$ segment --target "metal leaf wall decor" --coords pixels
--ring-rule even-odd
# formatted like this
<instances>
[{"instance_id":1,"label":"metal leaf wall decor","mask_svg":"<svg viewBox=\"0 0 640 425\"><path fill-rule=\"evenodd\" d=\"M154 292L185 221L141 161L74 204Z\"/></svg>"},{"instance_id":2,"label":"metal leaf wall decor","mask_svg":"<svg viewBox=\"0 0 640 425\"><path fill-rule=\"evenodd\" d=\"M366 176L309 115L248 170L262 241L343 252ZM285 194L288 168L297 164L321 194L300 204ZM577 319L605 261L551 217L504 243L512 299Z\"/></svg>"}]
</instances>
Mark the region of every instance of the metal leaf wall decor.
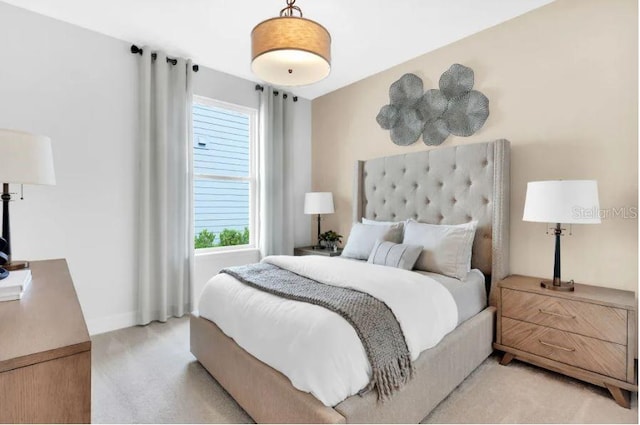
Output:
<instances>
[{"instance_id":1,"label":"metal leaf wall decor","mask_svg":"<svg viewBox=\"0 0 640 425\"><path fill-rule=\"evenodd\" d=\"M390 130L391 138L396 145L406 146L417 141L421 134L425 145L440 145L450 134L467 137L473 134L482 127L489 115L489 99L478 91L473 90L474 74L472 69L459 64L454 64L440 76L439 89L431 89L423 92L423 81L414 74L406 74L392 84L389 90L390 104L383 106L376 118L379 125L384 129Z\"/></svg>"}]
</instances>

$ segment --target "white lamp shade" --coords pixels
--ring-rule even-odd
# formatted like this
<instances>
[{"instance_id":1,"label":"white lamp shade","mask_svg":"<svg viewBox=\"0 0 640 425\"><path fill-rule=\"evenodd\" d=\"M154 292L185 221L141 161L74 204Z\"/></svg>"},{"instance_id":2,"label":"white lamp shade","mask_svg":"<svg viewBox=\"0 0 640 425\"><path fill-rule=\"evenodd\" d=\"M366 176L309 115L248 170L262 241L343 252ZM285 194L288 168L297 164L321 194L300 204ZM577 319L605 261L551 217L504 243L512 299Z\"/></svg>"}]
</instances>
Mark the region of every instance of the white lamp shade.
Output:
<instances>
[{"instance_id":1,"label":"white lamp shade","mask_svg":"<svg viewBox=\"0 0 640 425\"><path fill-rule=\"evenodd\" d=\"M305 214L331 214L335 212L332 194L331 192L311 192L305 194L305 198L304 211Z\"/></svg>"},{"instance_id":2,"label":"white lamp shade","mask_svg":"<svg viewBox=\"0 0 640 425\"><path fill-rule=\"evenodd\" d=\"M33 184L55 185L55 178L51 142L48 137L35 135L24 132L4 129L0 129L0 183Z\"/></svg>"},{"instance_id":3,"label":"white lamp shade","mask_svg":"<svg viewBox=\"0 0 640 425\"><path fill-rule=\"evenodd\" d=\"M300 86L312 84L325 78L330 74L330 65L325 59L318 55L305 51L290 49L282 49L265 53L255 58L252 62L251 66L253 73L263 80L272 84L280 86Z\"/></svg>"},{"instance_id":4,"label":"white lamp shade","mask_svg":"<svg viewBox=\"0 0 640 425\"><path fill-rule=\"evenodd\" d=\"M528 183L523 217L523 221L554 223L579 224L600 224L597 180L553 180L551 181L537 181Z\"/></svg>"}]
</instances>

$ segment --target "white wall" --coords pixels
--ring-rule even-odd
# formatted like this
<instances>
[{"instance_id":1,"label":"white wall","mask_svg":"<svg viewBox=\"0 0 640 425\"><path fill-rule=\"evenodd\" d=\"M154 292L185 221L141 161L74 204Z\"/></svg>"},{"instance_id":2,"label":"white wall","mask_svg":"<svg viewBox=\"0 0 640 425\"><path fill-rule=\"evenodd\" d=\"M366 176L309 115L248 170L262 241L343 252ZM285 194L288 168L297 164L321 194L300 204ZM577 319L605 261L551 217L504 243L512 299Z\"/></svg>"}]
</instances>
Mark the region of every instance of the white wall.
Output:
<instances>
[{"instance_id":1,"label":"white wall","mask_svg":"<svg viewBox=\"0 0 640 425\"><path fill-rule=\"evenodd\" d=\"M118 40L21 9L0 2L0 128L12 128L43 134L52 137L57 184L51 187L25 186L25 200L11 203L13 250L15 259L67 258L90 332L96 333L134 325L136 298L135 243L135 196L136 96L137 58L128 52L130 43ZM258 97L254 90L255 83L201 67L194 80L195 94L257 108ZM298 103L301 116L295 131L300 137L295 165L297 197L301 199L310 186L310 102L301 98ZM256 261L259 257L257 251L197 256L195 296L209 277L225 266ZM309 243L309 219L301 214L295 223L296 241L302 244Z\"/></svg>"}]
</instances>

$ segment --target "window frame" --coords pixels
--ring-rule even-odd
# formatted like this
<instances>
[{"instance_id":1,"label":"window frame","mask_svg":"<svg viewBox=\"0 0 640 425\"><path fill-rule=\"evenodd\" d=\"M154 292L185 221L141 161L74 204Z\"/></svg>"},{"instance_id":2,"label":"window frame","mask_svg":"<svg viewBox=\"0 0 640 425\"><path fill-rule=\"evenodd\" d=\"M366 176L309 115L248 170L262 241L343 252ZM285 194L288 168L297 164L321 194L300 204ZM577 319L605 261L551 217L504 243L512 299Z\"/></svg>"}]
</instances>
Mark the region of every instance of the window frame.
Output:
<instances>
[{"instance_id":1,"label":"window frame","mask_svg":"<svg viewBox=\"0 0 640 425\"><path fill-rule=\"evenodd\" d=\"M194 219L194 239L196 235L195 231L195 179L237 181L244 181L249 183L249 244L236 245L219 247L199 248L193 248L196 254L201 254L252 249L257 249L258 245L258 178L258 172L257 149L258 137L257 133L258 125L258 110L255 108L235 104L194 94L191 107L198 105L223 109L227 109L235 112L245 114L249 116L249 177L228 176L212 174L200 174L195 172L194 160L193 159L195 146L191 145L192 153L191 158L193 174L192 182L194 186L194 203L192 212ZM194 121L192 117L191 121L192 133Z\"/></svg>"}]
</instances>

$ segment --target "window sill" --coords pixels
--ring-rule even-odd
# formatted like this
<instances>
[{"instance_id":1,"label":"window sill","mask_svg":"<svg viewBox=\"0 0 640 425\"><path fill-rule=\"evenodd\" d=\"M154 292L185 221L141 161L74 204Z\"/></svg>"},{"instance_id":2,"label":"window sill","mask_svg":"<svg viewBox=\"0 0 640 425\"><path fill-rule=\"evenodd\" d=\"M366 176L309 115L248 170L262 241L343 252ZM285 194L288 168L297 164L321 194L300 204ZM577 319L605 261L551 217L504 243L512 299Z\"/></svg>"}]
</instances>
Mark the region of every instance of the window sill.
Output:
<instances>
[{"instance_id":1,"label":"window sill","mask_svg":"<svg viewBox=\"0 0 640 425\"><path fill-rule=\"evenodd\" d=\"M241 248L233 248L233 247L201 249L195 251L195 257L213 256L238 253L236 254L254 253L259 252L259 248L252 246L245 246Z\"/></svg>"}]
</instances>

